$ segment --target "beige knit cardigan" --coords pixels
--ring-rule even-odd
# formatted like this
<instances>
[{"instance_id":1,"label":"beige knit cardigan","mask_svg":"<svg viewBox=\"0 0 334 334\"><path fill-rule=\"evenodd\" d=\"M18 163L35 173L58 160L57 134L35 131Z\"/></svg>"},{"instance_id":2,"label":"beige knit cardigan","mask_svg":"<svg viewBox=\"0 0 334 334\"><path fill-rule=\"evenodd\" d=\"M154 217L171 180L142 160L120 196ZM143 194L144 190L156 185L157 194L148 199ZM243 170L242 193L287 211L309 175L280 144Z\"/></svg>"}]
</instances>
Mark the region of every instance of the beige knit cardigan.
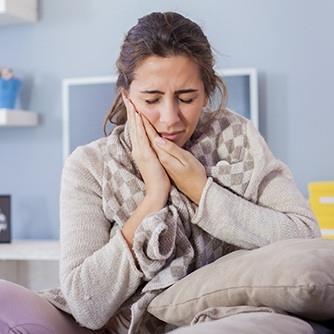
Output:
<instances>
[{"instance_id":1,"label":"beige knit cardigan","mask_svg":"<svg viewBox=\"0 0 334 334\"><path fill-rule=\"evenodd\" d=\"M164 333L169 327L146 312L147 305L157 294L189 273L236 249L254 249L283 239L294 238L311 238L320 236L319 227L307 203L296 187L287 167L273 156L262 137L251 122L226 109L219 112L205 110L195 132L185 146L206 168L208 179L198 207L173 186L165 208L146 217L137 230L134 240L134 250L138 262L137 266L120 230L144 196L145 188L138 169L131 156L131 146L127 125L116 127L111 135L75 150L65 164L62 177L60 205L61 232L60 236L61 248L60 271L61 288L42 292L43 296L59 308L73 315L80 324L91 329L108 329L109 320L124 308L131 308L131 325L128 333Z\"/></svg>"}]
</instances>

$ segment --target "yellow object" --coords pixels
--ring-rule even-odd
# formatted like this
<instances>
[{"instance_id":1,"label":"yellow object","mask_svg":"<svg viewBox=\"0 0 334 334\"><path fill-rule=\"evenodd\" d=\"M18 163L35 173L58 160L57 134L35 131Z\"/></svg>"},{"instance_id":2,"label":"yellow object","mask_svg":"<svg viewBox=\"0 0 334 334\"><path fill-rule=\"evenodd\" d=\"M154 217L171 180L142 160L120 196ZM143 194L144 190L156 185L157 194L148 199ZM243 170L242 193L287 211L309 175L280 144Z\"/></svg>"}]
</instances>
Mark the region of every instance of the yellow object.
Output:
<instances>
[{"instance_id":1,"label":"yellow object","mask_svg":"<svg viewBox=\"0 0 334 334\"><path fill-rule=\"evenodd\" d=\"M324 237L334 238L334 181L329 181L327 182L313 182L309 183L309 192L310 204L311 208L315 215L318 221Z\"/></svg>"}]
</instances>

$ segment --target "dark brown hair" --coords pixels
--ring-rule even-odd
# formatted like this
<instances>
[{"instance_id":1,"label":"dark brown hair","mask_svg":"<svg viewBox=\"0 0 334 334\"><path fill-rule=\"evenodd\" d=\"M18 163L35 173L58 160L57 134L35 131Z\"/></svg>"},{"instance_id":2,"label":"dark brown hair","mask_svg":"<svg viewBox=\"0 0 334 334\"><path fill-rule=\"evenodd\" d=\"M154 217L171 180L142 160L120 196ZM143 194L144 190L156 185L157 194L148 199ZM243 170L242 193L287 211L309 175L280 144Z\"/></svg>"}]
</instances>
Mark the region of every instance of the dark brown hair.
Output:
<instances>
[{"instance_id":1,"label":"dark brown hair","mask_svg":"<svg viewBox=\"0 0 334 334\"><path fill-rule=\"evenodd\" d=\"M117 87L117 94L111 109L106 118L104 124L104 131L107 135L106 129L109 122L119 125L126 123L126 110L121 96L120 88L129 89L131 83L134 79L135 72L138 67L147 57L152 56L166 57L175 56L188 56L199 65L201 78L204 83L205 91L208 97L212 97L217 87L222 95L222 104L225 104L227 92L226 86L222 79L216 74L213 68L214 64L214 60L210 44L199 25L179 14L174 12L154 12L139 19L137 25L131 28L127 34L121 47L120 55L116 62L118 72Z\"/></svg>"}]
</instances>

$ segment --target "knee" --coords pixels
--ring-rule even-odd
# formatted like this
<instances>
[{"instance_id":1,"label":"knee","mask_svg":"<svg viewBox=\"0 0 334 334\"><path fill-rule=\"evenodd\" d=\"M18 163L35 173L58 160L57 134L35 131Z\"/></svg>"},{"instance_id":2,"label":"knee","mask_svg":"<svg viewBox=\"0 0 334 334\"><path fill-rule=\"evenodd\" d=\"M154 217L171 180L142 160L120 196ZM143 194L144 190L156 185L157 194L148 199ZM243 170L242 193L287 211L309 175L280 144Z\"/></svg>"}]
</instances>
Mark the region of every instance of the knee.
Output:
<instances>
[{"instance_id":1,"label":"knee","mask_svg":"<svg viewBox=\"0 0 334 334\"><path fill-rule=\"evenodd\" d=\"M63 313L41 296L35 292L16 284L4 280L0 280L0 303L1 307L0 318L0 334L17 334L21 333L32 334L76 333L92 333L90 330L81 328L70 315Z\"/></svg>"},{"instance_id":2,"label":"knee","mask_svg":"<svg viewBox=\"0 0 334 334\"><path fill-rule=\"evenodd\" d=\"M26 303L22 297L22 291L24 295L24 288L18 285L11 282L0 279L0 303L1 307L0 318L0 333L10 333L10 328L14 326L17 322L16 321L20 314L18 309L21 303Z\"/></svg>"},{"instance_id":3,"label":"knee","mask_svg":"<svg viewBox=\"0 0 334 334\"><path fill-rule=\"evenodd\" d=\"M8 334L15 333L51 333L45 326L41 326L36 319L36 314L41 313L35 311L41 311L40 308L35 308L40 304L39 297L36 293L14 283L0 279L0 303L1 307L0 318L0 333L4 333Z\"/></svg>"},{"instance_id":4,"label":"knee","mask_svg":"<svg viewBox=\"0 0 334 334\"><path fill-rule=\"evenodd\" d=\"M4 280L0 279L0 301L1 305L10 305L17 302L13 299L17 298L20 293L22 293L22 289L24 289L24 288L14 283Z\"/></svg>"},{"instance_id":5,"label":"knee","mask_svg":"<svg viewBox=\"0 0 334 334\"><path fill-rule=\"evenodd\" d=\"M11 307L12 307L20 305L20 303L24 303L28 301L32 296L33 292L24 287L14 283L4 280L0 279L0 304L2 305L6 305L6 308Z\"/></svg>"}]
</instances>

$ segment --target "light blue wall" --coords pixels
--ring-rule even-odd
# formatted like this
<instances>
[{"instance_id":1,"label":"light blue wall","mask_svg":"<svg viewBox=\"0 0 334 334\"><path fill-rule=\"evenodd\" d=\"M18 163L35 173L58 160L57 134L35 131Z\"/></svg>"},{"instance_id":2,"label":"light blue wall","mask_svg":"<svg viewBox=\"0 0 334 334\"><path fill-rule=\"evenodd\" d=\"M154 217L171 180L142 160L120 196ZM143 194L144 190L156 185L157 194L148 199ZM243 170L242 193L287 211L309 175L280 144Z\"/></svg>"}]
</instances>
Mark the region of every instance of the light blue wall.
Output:
<instances>
[{"instance_id":1,"label":"light blue wall","mask_svg":"<svg viewBox=\"0 0 334 334\"><path fill-rule=\"evenodd\" d=\"M58 208L59 183L62 165L62 130L61 85L62 79L72 77L114 75L114 65L124 33L136 23L137 18L151 11L177 10L200 23L218 53L217 60L218 67L256 67L259 72L260 106L260 129L274 153L290 167L300 189L306 197L308 181L334 179L334 155L332 146L334 142L334 101L333 97L334 59L334 0L205 0L171 0L167 1L145 0L125 0L121 1L101 0L40 0L40 19L38 23L29 25L0 27L0 66L9 66L24 80L21 101L22 108L37 111L41 116L41 125L35 128L0 128L0 193L13 195L13 221L12 232L14 238L57 238L59 229Z\"/></svg>"}]
</instances>

